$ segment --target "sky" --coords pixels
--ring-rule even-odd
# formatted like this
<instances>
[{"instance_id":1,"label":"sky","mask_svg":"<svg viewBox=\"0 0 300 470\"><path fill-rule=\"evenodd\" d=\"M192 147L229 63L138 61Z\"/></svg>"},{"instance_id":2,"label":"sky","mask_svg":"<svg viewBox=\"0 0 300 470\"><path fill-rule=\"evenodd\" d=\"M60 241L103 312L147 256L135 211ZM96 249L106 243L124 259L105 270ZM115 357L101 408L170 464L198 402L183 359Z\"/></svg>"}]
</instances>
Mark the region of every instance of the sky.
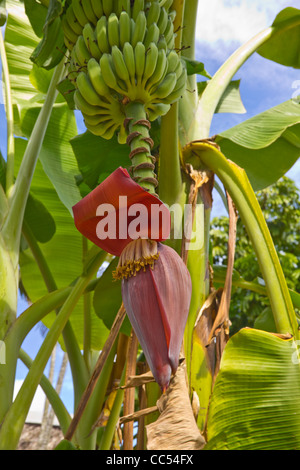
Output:
<instances>
[{"instance_id":1,"label":"sky","mask_svg":"<svg viewBox=\"0 0 300 470\"><path fill-rule=\"evenodd\" d=\"M216 72L223 62L243 43L257 33L271 24L279 11L284 8L290 6L300 9L300 0L241 0L200 0L197 19L197 38L196 59L204 63L207 71L212 75ZM236 115L220 114L215 116L212 124L211 135L218 133L256 114L291 98L294 91L293 83L300 78L299 70L284 67L262 58L258 54L254 54L240 70L235 78L241 79L241 97L247 111L246 114ZM37 326L24 342L23 347L30 356L34 357L42 342L41 328ZM61 396L71 413L73 404L71 375L68 367ZM300 162L297 162L288 174L300 187ZM219 197L214 192L214 207L213 216L224 213L224 209ZM19 362L17 373L17 379L22 380L26 374L26 368ZM0 101L0 116L1 128L3 131L3 106ZM57 353L57 364L59 367L62 357L60 347ZM26 307L25 301L20 298L19 311ZM80 118L77 123L79 132L84 131ZM0 131L0 145L3 150L3 133Z\"/></svg>"}]
</instances>

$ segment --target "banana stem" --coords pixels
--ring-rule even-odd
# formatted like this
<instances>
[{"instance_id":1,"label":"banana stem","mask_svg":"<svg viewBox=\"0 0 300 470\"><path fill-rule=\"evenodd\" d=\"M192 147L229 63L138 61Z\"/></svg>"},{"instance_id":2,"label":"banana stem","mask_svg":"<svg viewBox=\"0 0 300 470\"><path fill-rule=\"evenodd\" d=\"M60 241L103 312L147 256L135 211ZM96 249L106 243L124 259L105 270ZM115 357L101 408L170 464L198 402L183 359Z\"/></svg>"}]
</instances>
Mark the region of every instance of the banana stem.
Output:
<instances>
[{"instance_id":1,"label":"banana stem","mask_svg":"<svg viewBox=\"0 0 300 470\"><path fill-rule=\"evenodd\" d=\"M130 102L125 109L126 118L125 121L125 127L128 127L128 134L127 143L130 147L131 151L129 156L132 162L131 170L132 170L133 179L141 185L145 189L154 195L158 183L154 172L155 164L155 158L151 154L151 150L153 146L153 142L150 136L149 131L151 125L147 117L143 103L137 102Z\"/></svg>"},{"instance_id":2,"label":"banana stem","mask_svg":"<svg viewBox=\"0 0 300 470\"><path fill-rule=\"evenodd\" d=\"M179 151L178 114L179 106L178 101L172 105L170 110L166 115L161 117L160 150L159 179L160 183L159 190L159 198L170 206L178 201L182 195L182 182L180 162ZM176 16L174 22L174 31L176 31L175 44L175 49L180 51L181 47L185 0L175 0L172 8L176 10Z\"/></svg>"}]
</instances>

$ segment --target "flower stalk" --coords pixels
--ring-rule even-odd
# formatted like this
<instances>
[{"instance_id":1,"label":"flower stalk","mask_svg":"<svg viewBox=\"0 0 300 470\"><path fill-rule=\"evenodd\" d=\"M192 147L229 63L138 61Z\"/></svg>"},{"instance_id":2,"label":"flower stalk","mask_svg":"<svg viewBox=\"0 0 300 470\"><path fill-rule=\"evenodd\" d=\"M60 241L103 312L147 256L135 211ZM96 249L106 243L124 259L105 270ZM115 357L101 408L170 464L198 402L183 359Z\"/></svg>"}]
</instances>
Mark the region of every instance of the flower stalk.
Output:
<instances>
[{"instance_id":1,"label":"flower stalk","mask_svg":"<svg viewBox=\"0 0 300 470\"><path fill-rule=\"evenodd\" d=\"M151 194L155 194L156 188L158 184L154 171L156 158L151 155L151 150L153 146L153 141L150 136L149 131L151 127L150 121L147 118L146 112L143 104L138 102L130 102L125 109L126 113L125 126L128 130L127 144L130 146L131 151L128 157L132 160L132 165L131 169L133 180L139 183L144 189L148 190Z\"/></svg>"}]
</instances>

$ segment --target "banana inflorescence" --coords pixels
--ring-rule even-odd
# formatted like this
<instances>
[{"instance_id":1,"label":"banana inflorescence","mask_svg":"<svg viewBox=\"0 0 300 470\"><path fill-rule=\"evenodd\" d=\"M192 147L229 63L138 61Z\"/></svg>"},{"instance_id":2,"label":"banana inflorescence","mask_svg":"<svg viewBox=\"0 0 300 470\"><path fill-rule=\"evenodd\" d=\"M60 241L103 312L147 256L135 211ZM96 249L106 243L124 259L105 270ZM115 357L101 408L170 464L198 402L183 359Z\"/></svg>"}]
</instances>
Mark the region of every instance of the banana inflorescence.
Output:
<instances>
[{"instance_id":1,"label":"banana inflorescence","mask_svg":"<svg viewBox=\"0 0 300 470\"><path fill-rule=\"evenodd\" d=\"M175 12L170 10L173 0L91 0L72 0L62 19L66 45L70 51L69 79L75 82L75 104L82 112L87 128L93 133L108 139L112 137L115 132L119 130L119 142L126 142L127 131L123 124L126 117L126 105L131 102L143 103L145 111L151 121L164 114L169 110L171 104L179 99L185 89L186 79L186 70L174 47L175 36L173 26Z\"/></svg>"}]
</instances>

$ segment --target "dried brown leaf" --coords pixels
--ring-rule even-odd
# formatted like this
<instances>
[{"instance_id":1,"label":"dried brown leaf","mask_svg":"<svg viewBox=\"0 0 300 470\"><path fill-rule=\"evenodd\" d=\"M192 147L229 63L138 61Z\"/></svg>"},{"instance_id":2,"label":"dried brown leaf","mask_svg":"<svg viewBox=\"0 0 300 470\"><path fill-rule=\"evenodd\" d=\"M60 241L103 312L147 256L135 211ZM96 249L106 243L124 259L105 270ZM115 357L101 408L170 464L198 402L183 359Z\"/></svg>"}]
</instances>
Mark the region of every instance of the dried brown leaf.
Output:
<instances>
[{"instance_id":1,"label":"dried brown leaf","mask_svg":"<svg viewBox=\"0 0 300 470\"><path fill-rule=\"evenodd\" d=\"M172 379L169 387L157 402L160 414L157 420L146 427L147 435L147 450L199 450L203 448L205 441L200 432L197 426L194 416L190 401L186 379L185 360L179 366L175 375Z\"/></svg>"}]
</instances>

